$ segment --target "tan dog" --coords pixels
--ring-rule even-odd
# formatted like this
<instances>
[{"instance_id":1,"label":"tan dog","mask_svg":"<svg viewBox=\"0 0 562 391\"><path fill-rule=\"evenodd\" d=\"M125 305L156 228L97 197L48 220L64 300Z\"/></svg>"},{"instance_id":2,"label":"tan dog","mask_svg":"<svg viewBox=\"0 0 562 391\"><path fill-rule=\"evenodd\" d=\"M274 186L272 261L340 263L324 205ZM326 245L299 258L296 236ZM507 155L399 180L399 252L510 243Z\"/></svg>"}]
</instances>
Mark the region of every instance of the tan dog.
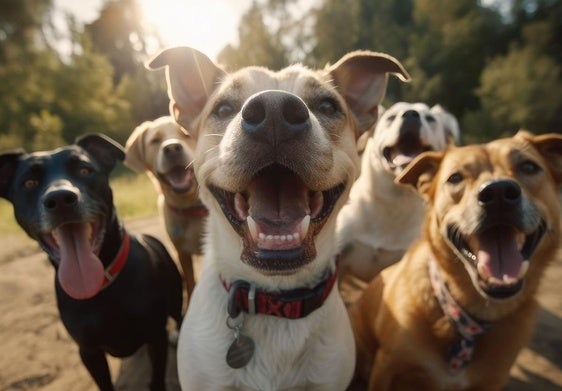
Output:
<instances>
[{"instance_id":1,"label":"tan dog","mask_svg":"<svg viewBox=\"0 0 562 391\"><path fill-rule=\"evenodd\" d=\"M353 52L325 69L316 71L297 65L275 72L259 67L251 67L227 74L201 53L189 48L171 48L159 54L148 66L155 68L166 66L172 112L180 124L191 131L198 140L194 171L201 187L200 196L210 210L204 255L204 266L180 333L178 349L178 370L181 387L186 390L344 390L352 376L355 355L352 332L343 302L335 285L337 277L335 233L335 217L346 200L358 169L358 158L355 145L357 136L371 127L377 118L377 106L383 98L388 73L394 73L407 80L408 75L396 60L386 55L369 52Z\"/></svg>"},{"instance_id":2,"label":"tan dog","mask_svg":"<svg viewBox=\"0 0 562 391\"><path fill-rule=\"evenodd\" d=\"M422 152L443 150L449 142L458 142L460 138L459 126L455 117L438 105L430 107L423 103L398 102L384 112L377 123L373 136L368 139L362 158L361 174L352 187L349 201L338 215L337 232L342 250L342 268L364 281L369 281L382 269L399 260L412 242L420 236L425 208L423 199L408 186L401 185L394 181L410 161Z\"/></svg>"},{"instance_id":3,"label":"tan dog","mask_svg":"<svg viewBox=\"0 0 562 391\"><path fill-rule=\"evenodd\" d=\"M562 136L555 134L538 136L522 131L512 138L500 139L487 144L452 148L443 153L429 152L418 157L398 179L401 183L413 185L429 202L422 238L411 247L400 262L387 268L369 284L363 295L350 309L358 350L357 373L369 383L369 390L500 390L508 382L510 369L518 353L532 335L536 307L535 294L546 266L559 255L560 231L560 208L557 189L562 180Z\"/></svg>"},{"instance_id":4,"label":"tan dog","mask_svg":"<svg viewBox=\"0 0 562 391\"><path fill-rule=\"evenodd\" d=\"M195 284L192 255L201 255L203 229L205 218L208 214L207 210L198 198L198 187L193 170L193 160L196 143L194 138L185 133L172 117L166 116L153 121L147 121L138 126L132 133L126 143L126 157L124 163L131 168L140 173L147 172L159 194L158 201L158 208L168 234L177 252L179 261L183 271L184 280L189 300Z\"/></svg>"}]
</instances>

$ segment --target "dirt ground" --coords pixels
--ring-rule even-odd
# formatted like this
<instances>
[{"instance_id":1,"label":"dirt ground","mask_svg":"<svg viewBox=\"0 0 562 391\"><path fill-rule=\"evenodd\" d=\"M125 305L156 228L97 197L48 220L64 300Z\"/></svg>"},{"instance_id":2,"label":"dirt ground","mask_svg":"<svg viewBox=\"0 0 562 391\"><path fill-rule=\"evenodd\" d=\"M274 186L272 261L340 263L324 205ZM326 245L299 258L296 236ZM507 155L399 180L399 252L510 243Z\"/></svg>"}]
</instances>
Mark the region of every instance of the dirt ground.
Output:
<instances>
[{"instance_id":1,"label":"dirt ground","mask_svg":"<svg viewBox=\"0 0 562 391\"><path fill-rule=\"evenodd\" d=\"M76 346L67 333L58 317L53 289L54 271L43 254L34 243L10 237L0 237L0 391L34 390L55 391L95 391L96 387L81 363ZM512 376L507 391L547 391L562 390L562 267L562 259L548 269L539 297L541 306L533 341L521 352L512 372ZM145 391L150 371L146 351L142 349L133 356L124 360L110 358L110 365L118 390ZM126 222L126 226L132 232L143 232L150 233L160 238L169 246L159 219L155 217ZM168 391L179 391L176 368L175 349L170 348L168 364Z\"/></svg>"}]
</instances>

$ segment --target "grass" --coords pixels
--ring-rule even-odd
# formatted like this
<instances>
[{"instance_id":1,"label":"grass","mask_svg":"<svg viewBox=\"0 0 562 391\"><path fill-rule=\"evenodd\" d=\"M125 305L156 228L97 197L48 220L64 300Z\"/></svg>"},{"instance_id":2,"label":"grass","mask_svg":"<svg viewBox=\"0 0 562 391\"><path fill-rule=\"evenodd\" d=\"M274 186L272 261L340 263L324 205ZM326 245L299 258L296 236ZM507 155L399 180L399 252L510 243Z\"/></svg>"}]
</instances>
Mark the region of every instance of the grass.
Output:
<instances>
[{"instance_id":1,"label":"grass","mask_svg":"<svg viewBox=\"0 0 562 391\"><path fill-rule=\"evenodd\" d=\"M141 174L125 174L111 179L111 184L113 191L115 204L118 212L122 219L126 219L151 216L157 214L157 209L156 204L157 194L148 176ZM0 199L0 235L23 233L21 229L14 218L12 204L3 199Z\"/></svg>"}]
</instances>

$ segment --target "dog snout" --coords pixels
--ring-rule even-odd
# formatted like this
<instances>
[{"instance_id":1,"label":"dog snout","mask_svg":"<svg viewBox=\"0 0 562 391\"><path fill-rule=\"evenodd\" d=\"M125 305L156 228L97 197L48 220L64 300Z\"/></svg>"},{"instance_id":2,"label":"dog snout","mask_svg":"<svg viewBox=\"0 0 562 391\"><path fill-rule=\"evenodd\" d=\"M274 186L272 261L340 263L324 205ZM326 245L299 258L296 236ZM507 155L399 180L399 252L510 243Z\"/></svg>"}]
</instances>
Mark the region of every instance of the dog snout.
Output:
<instances>
[{"instance_id":1,"label":"dog snout","mask_svg":"<svg viewBox=\"0 0 562 391\"><path fill-rule=\"evenodd\" d=\"M178 139L171 139L173 140L169 140L162 144L162 150L165 155L171 155L179 153L182 151L182 146Z\"/></svg>"},{"instance_id":2,"label":"dog snout","mask_svg":"<svg viewBox=\"0 0 562 391\"><path fill-rule=\"evenodd\" d=\"M420 118L420 113L415 110L408 110L404 112L402 116L405 120L419 120Z\"/></svg>"},{"instance_id":3,"label":"dog snout","mask_svg":"<svg viewBox=\"0 0 562 391\"><path fill-rule=\"evenodd\" d=\"M68 186L63 186L61 187L57 187L47 191L42 199L42 203L46 210L53 213L63 213L66 211L71 210L77 206L79 198L79 194L76 188Z\"/></svg>"},{"instance_id":4,"label":"dog snout","mask_svg":"<svg viewBox=\"0 0 562 391\"><path fill-rule=\"evenodd\" d=\"M261 142L267 143L271 145L276 145L294 139L307 132L311 127L309 112L307 106L299 97L284 91L268 90L257 94L248 99L242 110L242 130L249 136Z\"/></svg>"},{"instance_id":5,"label":"dog snout","mask_svg":"<svg viewBox=\"0 0 562 391\"><path fill-rule=\"evenodd\" d=\"M479 189L478 196L478 200L479 204L489 211L498 211L498 209L512 208L520 205L522 197L521 188L517 182L510 180L497 180L484 183Z\"/></svg>"}]
</instances>

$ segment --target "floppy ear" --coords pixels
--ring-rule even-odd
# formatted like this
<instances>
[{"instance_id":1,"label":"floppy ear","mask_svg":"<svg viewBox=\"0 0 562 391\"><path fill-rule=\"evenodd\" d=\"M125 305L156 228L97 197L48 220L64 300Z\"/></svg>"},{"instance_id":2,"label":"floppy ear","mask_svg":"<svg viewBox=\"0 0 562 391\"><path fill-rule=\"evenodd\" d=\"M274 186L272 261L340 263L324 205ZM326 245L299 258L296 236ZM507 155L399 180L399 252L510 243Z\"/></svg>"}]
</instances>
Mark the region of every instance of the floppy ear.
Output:
<instances>
[{"instance_id":1,"label":"floppy ear","mask_svg":"<svg viewBox=\"0 0 562 391\"><path fill-rule=\"evenodd\" d=\"M147 68L153 70L166 67L166 77L168 88L168 95L170 99L170 113L184 129L192 129L191 123L200 113L216 86L218 80L224 76L225 72L214 64L206 55L190 47L174 47L162 51L146 64Z\"/></svg>"},{"instance_id":2,"label":"floppy ear","mask_svg":"<svg viewBox=\"0 0 562 391\"><path fill-rule=\"evenodd\" d=\"M89 134L77 138L75 144L81 147L89 153L102 167L108 174L114 167L117 161L123 161L125 154L123 147L118 143L112 139L102 134Z\"/></svg>"},{"instance_id":3,"label":"floppy ear","mask_svg":"<svg viewBox=\"0 0 562 391\"><path fill-rule=\"evenodd\" d=\"M417 156L398 176L395 180L396 183L412 186L424 199L428 200L430 197L431 186L444 155L442 151L439 152L432 151L428 152L425 152Z\"/></svg>"},{"instance_id":4,"label":"floppy ear","mask_svg":"<svg viewBox=\"0 0 562 391\"><path fill-rule=\"evenodd\" d=\"M516 137L523 137L533 144L536 149L541 153L548 165L551 173L554 179L559 185L562 184L562 135L557 133L553 133L538 135L536 136L529 132L521 129L516 135Z\"/></svg>"},{"instance_id":5,"label":"floppy ear","mask_svg":"<svg viewBox=\"0 0 562 391\"><path fill-rule=\"evenodd\" d=\"M0 197L4 198L11 201L10 193L10 189L16 172L19 164L20 158L26 154L23 149L16 149L16 150L4 152L5 153L0 154Z\"/></svg>"},{"instance_id":6,"label":"floppy ear","mask_svg":"<svg viewBox=\"0 0 562 391\"><path fill-rule=\"evenodd\" d=\"M444 127L447 134L449 143L460 145L460 129L458 121L456 117L444 109L440 104L435 104L430 110L431 113L439 118Z\"/></svg>"},{"instance_id":7,"label":"floppy ear","mask_svg":"<svg viewBox=\"0 0 562 391\"><path fill-rule=\"evenodd\" d=\"M147 168L145 157L145 142L144 137L147 131L153 123L153 121L146 121L136 127L127 140L125 146L125 154L124 164L128 167L139 173L143 173Z\"/></svg>"},{"instance_id":8,"label":"floppy ear","mask_svg":"<svg viewBox=\"0 0 562 391\"><path fill-rule=\"evenodd\" d=\"M342 95L352 112L356 120L357 127L356 140L364 132L369 130L378 119L378 106L382 101L386 92L388 73L393 74L403 81L409 81L410 77L398 60L386 54L367 51L356 51L347 54L336 63L328 68L335 85Z\"/></svg>"}]
</instances>

